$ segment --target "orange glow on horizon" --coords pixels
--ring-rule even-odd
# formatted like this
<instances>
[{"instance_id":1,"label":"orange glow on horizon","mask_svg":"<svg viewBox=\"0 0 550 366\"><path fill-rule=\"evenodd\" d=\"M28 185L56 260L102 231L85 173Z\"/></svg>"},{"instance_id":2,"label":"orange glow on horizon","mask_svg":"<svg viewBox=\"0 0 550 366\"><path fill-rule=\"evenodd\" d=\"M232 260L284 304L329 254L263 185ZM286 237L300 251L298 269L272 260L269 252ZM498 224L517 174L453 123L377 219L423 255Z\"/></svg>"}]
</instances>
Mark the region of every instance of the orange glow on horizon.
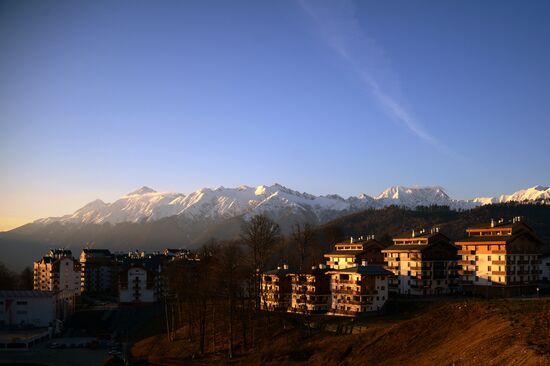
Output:
<instances>
[{"instance_id":1,"label":"orange glow on horizon","mask_svg":"<svg viewBox=\"0 0 550 366\"><path fill-rule=\"evenodd\" d=\"M34 220L28 218L14 217L4 217L0 216L0 232L5 231L7 231L18 227L31 222Z\"/></svg>"}]
</instances>

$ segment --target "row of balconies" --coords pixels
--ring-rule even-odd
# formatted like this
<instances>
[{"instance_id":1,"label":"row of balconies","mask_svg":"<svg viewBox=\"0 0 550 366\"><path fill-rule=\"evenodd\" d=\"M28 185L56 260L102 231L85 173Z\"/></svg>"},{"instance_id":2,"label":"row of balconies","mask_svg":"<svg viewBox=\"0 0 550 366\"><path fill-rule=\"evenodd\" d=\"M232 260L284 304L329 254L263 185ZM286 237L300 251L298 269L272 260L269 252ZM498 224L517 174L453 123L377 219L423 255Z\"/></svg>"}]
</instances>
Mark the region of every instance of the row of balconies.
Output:
<instances>
[{"instance_id":1,"label":"row of balconies","mask_svg":"<svg viewBox=\"0 0 550 366\"><path fill-rule=\"evenodd\" d=\"M339 279L337 280L332 280L332 283L337 284L355 284L359 285L363 282L360 280L345 280Z\"/></svg>"}]
</instances>

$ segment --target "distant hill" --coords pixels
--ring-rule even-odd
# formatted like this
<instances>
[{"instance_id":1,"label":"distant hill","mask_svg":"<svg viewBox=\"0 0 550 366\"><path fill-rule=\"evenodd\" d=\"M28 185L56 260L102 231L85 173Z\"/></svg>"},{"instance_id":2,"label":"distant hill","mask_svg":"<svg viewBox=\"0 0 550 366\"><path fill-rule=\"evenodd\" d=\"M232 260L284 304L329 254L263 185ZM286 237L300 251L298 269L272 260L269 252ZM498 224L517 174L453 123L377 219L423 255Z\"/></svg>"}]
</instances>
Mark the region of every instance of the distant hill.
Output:
<instances>
[{"instance_id":1,"label":"distant hill","mask_svg":"<svg viewBox=\"0 0 550 366\"><path fill-rule=\"evenodd\" d=\"M418 207L414 210L393 206L378 210L369 210L345 216L329 222L317 228L314 242L308 260L311 264L318 263L323 259L323 253L332 249L332 245L338 241L348 241L352 235L355 238L372 234L386 245L391 244L391 237L405 231L415 229L437 227L454 241L466 236L465 229L471 225L488 222L493 218L510 218L516 216L522 216L527 223L533 228L546 245L545 251L550 251L550 206L541 204L522 204L515 202L487 205L464 211L451 210L447 207L436 206L426 207ZM298 263L292 249L286 251L286 257L291 265Z\"/></svg>"}]
</instances>

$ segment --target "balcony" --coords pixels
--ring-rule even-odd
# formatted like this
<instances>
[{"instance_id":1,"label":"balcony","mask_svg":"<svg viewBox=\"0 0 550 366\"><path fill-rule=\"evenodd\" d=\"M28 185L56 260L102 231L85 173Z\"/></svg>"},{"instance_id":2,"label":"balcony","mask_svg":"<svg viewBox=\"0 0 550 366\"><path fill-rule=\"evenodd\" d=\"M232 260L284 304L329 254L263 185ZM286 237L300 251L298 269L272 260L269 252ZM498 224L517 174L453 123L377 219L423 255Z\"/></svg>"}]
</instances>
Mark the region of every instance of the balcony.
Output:
<instances>
[{"instance_id":1,"label":"balcony","mask_svg":"<svg viewBox=\"0 0 550 366\"><path fill-rule=\"evenodd\" d=\"M458 253L460 255L475 255L475 250L459 250Z\"/></svg>"},{"instance_id":2,"label":"balcony","mask_svg":"<svg viewBox=\"0 0 550 366\"><path fill-rule=\"evenodd\" d=\"M506 250L493 250L492 249L491 254L506 254Z\"/></svg>"},{"instance_id":3,"label":"balcony","mask_svg":"<svg viewBox=\"0 0 550 366\"><path fill-rule=\"evenodd\" d=\"M494 275L498 275L505 276L507 274L506 271L492 271L491 274Z\"/></svg>"},{"instance_id":4,"label":"balcony","mask_svg":"<svg viewBox=\"0 0 550 366\"><path fill-rule=\"evenodd\" d=\"M423 271L427 270L431 270L431 266L427 265L423 265L419 266L411 266L410 269L413 270L425 270Z\"/></svg>"},{"instance_id":5,"label":"balcony","mask_svg":"<svg viewBox=\"0 0 550 366\"><path fill-rule=\"evenodd\" d=\"M492 263L494 265L506 265L506 261L504 260L493 260Z\"/></svg>"},{"instance_id":6,"label":"balcony","mask_svg":"<svg viewBox=\"0 0 550 366\"><path fill-rule=\"evenodd\" d=\"M362 295L363 293L363 292L359 290L347 289L334 289L333 287L332 292L332 293L337 294L341 294L358 295Z\"/></svg>"},{"instance_id":7,"label":"balcony","mask_svg":"<svg viewBox=\"0 0 550 366\"><path fill-rule=\"evenodd\" d=\"M346 300L342 299L337 303L342 304L357 305L361 305L372 304L372 300Z\"/></svg>"},{"instance_id":8,"label":"balcony","mask_svg":"<svg viewBox=\"0 0 550 366\"><path fill-rule=\"evenodd\" d=\"M332 282L336 284L355 284L360 285L361 283L361 281L347 280L343 280L339 279L341 280L333 280Z\"/></svg>"},{"instance_id":9,"label":"balcony","mask_svg":"<svg viewBox=\"0 0 550 366\"><path fill-rule=\"evenodd\" d=\"M475 260L459 260L458 263L462 265L475 265Z\"/></svg>"}]
</instances>

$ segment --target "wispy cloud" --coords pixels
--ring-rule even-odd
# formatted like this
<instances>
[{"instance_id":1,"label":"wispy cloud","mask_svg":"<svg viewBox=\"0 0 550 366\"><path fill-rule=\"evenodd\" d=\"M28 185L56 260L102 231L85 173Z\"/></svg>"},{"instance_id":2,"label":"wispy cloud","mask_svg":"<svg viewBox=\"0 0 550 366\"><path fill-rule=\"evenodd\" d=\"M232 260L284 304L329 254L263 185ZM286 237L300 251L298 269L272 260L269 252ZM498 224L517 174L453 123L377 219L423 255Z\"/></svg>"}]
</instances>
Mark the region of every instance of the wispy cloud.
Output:
<instances>
[{"instance_id":1,"label":"wispy cloud","mask_svg":"<svg viewBox=\"0 0 550 366\"><path fill-rule=\"evenodd\" d=\"M330 47L356 72L360 79L389 117L407 128L419 138L429 143L437 149L450 155L454 155L449 149L424 129L409 111L401 94L399 77L392 70L389 61L385 55L384 50L371 38L366 35L358 22L354 5L351 1L345 0L336 1L324 0L299 0L299 4L303 10L314 22L317 29Z\"/></svg>"}]
</instances>

